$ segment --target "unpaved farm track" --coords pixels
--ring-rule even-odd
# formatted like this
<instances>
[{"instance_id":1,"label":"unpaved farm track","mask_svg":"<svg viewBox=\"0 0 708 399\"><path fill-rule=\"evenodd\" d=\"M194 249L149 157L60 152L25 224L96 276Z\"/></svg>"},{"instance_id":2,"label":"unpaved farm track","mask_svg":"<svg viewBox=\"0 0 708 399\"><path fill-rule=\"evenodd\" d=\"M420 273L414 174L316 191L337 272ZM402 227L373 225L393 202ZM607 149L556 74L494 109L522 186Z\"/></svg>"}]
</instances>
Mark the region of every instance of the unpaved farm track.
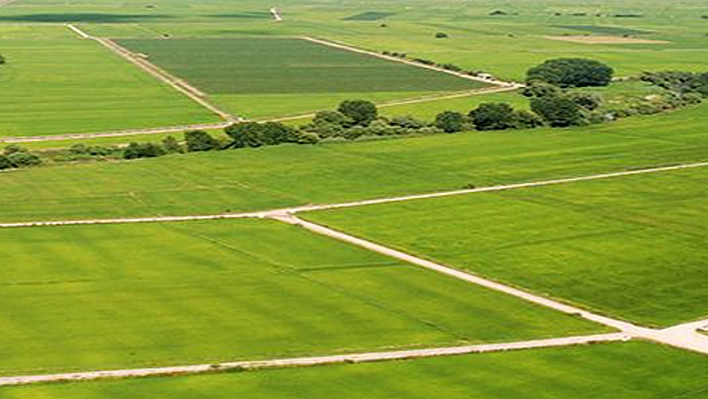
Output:
<instances>
[{"instance_id":1,"label":"unpaved farm track","mask_svg":"<svg viewBox=\"0 0 708 399\"><path fill-rule=\"evenodd\" d=\"M0 386L24 385L41 383L96 380L103 379L128 378L156 376L167 376L204 373L234 370L257 370L294 367L307 367L325 365L352 363L361 363L459 355L528 349L577 345L626 340L626 335L619 333L559 338L508 343L490 344L385 352L377 352L343 355L269 360L259 361L249 361L154 368L84 372L30 376L0 377Z\"/></svg>"}]
</instances>

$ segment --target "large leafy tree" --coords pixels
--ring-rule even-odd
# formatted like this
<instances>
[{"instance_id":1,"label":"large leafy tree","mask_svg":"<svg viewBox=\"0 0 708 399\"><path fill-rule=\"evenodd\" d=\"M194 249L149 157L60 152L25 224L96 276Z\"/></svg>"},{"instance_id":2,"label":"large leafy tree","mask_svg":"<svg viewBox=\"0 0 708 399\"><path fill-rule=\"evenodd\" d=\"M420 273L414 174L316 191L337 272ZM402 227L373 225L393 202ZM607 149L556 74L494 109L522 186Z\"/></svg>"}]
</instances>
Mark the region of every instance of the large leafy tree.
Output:
<instances>
[{"instance_id":1,"label":"large leafy tree","mask_svg":"<svg viewBox=\"0 0 708 399\"><path fill-rule=\"evenodd\" d=\"M338 110L339 112L352 120L357 125L367 126L378 117L378 111L376 105L370 101L360 100L348 100L341 103Z\"/></svg>"},{"instance_id":2,"label":"large leafy tree","mask_svg":"<svg viewBox=\"0 0 708 399\"><path fill-rule=\"evenodd\" d=\"M611 82L614 72L612 68L598 61L586 59L574 58L562 58L547 61L537 66L530 69L527 73L527 83L531 84L541 82L552 84L563 88L572 87L606 86Z\"/></svg>"}]
</instances>

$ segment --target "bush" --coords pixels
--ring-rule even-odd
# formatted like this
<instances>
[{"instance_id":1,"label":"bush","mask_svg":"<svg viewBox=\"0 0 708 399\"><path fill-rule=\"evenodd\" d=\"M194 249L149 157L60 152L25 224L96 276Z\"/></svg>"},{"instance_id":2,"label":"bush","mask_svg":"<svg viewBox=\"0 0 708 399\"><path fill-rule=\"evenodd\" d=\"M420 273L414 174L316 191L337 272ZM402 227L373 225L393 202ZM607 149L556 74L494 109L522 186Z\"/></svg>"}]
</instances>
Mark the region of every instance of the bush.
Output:
<instances>
[{"instance_id":1,"label":"bush","mask_svg":"<svg viewBox=\"0 0 708 399\"><path fill-rule=\"evenodd\" d=\"M274 145L285 143L297 143L299 140L299 132L297 129L290 127L278 122L269 122L263 123L253 122L237 123L229 127L224 131L234 140L230 146L234 148L255 147Z\"/></svg>"},{"instance_id":2,"label":"bush","mask_svg":"<svg viewBox=\"0 0 708 399\"><path fill-rule=\"evenodd\" d=\"M35 166L41 164L42 162L40 158L37 155L26 152L16 152L6 157L12 165L14 167L18 168Z\"/></svg>"},{"instance_id":3,"label":"bush","mask_svg":"<svg viewBox=\"0 0 708 399\"><path fill-rule=\"evenodd\" d=\"M0 170L9 169L14 167L14 166L8 157L4 155L0 155Z\"/></svg>"},{"instance_id":4,"label":"bush","mask_svg":"<svg viewBox=\"0 0 708 399\"><path fill-rule=\"evenodd\" d=\"M544 125L543 119L536 114L532 112L524 110L518 110L514 112L516 127L520 129L530 129L540 127Z\"/></svg>"},{"instance_id":5,"label":"bush","mask_svg":"<svg viewBox=\"0 0 708 399\"><path fill-rule=\"evenodd\" d=\"M583 124L584 120L583 115L581 111L581 107L568 97L564 96L545 96L531 99L531 109L553 127L566 127Z\"/></svg>"},{"instance_id":6,"label":"bush","mask_svg":"<svg viewBox=\"0 0 708 399\"><path fill-rule=\"evenodd\" d=\"M171 136L166 136L162 141L162 146L166 153L174 154L175 153L182 153L185 151L184 147L180 144L178 140Z\"/></svg>"},{"instance_id":7,"label":"bush","mask_svg":"<svg viewBox=\"0 0 708 399\"><path fill-rule=\"evenodd\" d=\"M596 93L573 92L568 94L568 97L578 105L584 109L589 111L593 111L599 108L603 104L604 100L602 96Z\"/></svg>"},{"instance_id":8,"label":"bush","mask_svg":"<svg viewBox=\"0 0 708 399\"><path fill-rule=\"evenodd\" d=\"M458 112L452 111L444 111L436 116L435 125L438 128L447 133L455 133L464 130L466 122L464 115Z\"/></svg>"},{"instance_id":9,"label":"bush","mask_svg":"<svg viewBox=\"0 0 708 399\"><path fill-rule=\"evenodd\" d=\"M215 138L208 133L204 131L200 130L194 130L190 131L186 131L184 135L186 143L187 151L192 152L196 152L217 150L221 148L221 143Z\"/></svg>"},{"instance_id":10,"label":"bush","mask_svg":"<svg viewBox=\"0 0 708 399\"><path fill-rule=\"evenodd\" d=\"M16 153L27 152L27 149L24 148L16 144L11 144L7 146L6 146L3 151L4 155L9 156Z\"/></svg>"},{"instance_id":11,"label":"bush","mask_svg":"<svg viewBox=\"0 0 708 399\"><path fill-rule=\"evenodd\" d=\"M156 143L138 143L132 142L124 149L123 156L124 159L128 159L149 158L157 157L165 155L165 151L162 146Z\"/></svg>"},{"instance_id":12,"label":"bush","mask_svg":"<svg viewBox=\"0 0 708 399\"><path fill-rule=\"evenodd\" d=\"M536 82L532 82L525 87L522 94L527 97L541 97L551 95L560 95L564 92L560 88L554 85L542 82L534 81Z\"/></svg>"},{"instance_id":13,"label":"bush","mask_svg":"<svg viewBox=\"0 0 708 399\"><path fill-rule=\"evenodd\" d=\"M420 129L426 126L427 124L411 116L398 116L390 120L389 124L400 127L408 129Z\"/></svg>"},{"instance_id":14,"label":"bush","mask_svg":"<svg viewBox=\"0 0 708 399\"><path fill-rule=\"evenodd\" d=\"M83 144L79 143L74 145L69 148L69 152L71 155L90 156L106 156L110 155L115 151L112 149L107 147L97 146L90 146Z\"/></svg>"},{"instance_id":15,"label":"bush","mask_svg":"<svg viewBox=\"0 0 708 399\"><path fill-rule=\"evenodd\" d=\"M349 119L341 112L333 110L318 111L313 119L313 124L320 124L324 123L341 125L342 126L346 124L351 124L352 121Z\"/></svg>"},{"instance_id":16,"label":"bush","mask_svg":"<svg viewBox=\"0 0 708 399\"><path fill-rule=\"evenodd\" d=\"M378 112L376 105L369 101L361 100L348 100L341 103L338 109L339 112L352 120L354 124L366 126L377 118Z\"/></svg>"},{"instance_id":17,"label":"bush","mask_svg":"<svg viewBox=\"0 0 708 399\"><path fill-rule=\"evenodd\" d=\"M543 82L555 85L561 87L607 86L611 81L614 72L612 68L598 61L586 59L577 59L565 58L561 59L550 60L530 69L527 73L527 83Z\"/></svg>"},{"instance_id":18,"label":"bush","mask_svg":"<svg viewBox=\"0 0 708 399\"><path fill-rule=\"evenodd\" d=\"M439 32L435 34L435 37L439 39L446 38L450 37L449 36L447 33L443 32Z\"/></svg>"},{"instance_id":19,"label":"bush","mask_svg":"<svg viewBox=\"0 0 708 399\"><path fill-rule=\"evenodd\" d=\"M489 130L503 130L517 127L516 115L513 108L509 104L503 103L483 103L469 113L469 116L476 129L484 131Z\"/></svg>"}]
</instances>

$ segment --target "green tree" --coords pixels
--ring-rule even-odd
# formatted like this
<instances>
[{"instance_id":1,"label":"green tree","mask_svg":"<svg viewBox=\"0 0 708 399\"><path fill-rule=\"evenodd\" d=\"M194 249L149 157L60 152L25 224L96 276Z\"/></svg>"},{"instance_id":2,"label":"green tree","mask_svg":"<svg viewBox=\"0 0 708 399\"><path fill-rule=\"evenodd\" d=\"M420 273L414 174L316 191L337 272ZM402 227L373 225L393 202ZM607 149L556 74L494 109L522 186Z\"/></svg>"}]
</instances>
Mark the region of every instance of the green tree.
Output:
<instances>
[{"instance_id":1,"label":"green tree","mask_svg":"<svg viewBox=\"0 0 708 399\"><path fill-rule=\"evenodd\" d=\"M190 131L186 131L184 136L185 138L187 149L190 152L196 152L217 150L221 148L221 143L215 138L208 133L204 131L200 130L194 130Z\"/></svg>"},{"instance_id":2,"label":"green tree","mask_svg":"<svg viewBox=\"0 0 708 399\"><path fill-rule=\"evenodd\" d=\"M565 96L546 96L531 99L531 109L548 123L551 127L565 127L579 125L584 122L584 117L580 106L576 104L573 100Z\"/></svg>"},{"instance_id":3,"label":"green tree","mask_svg":"<svg viewBox=\"0 0 708 399\"><path fill-rule=\"evenodd\" d=\"M344 114L338 111L330 110L318 111L313 119L313 124L321 124L325 123L330 124L334 124L342 126L349 122Z\"/></svg>"},{"instance_id":4,"label":"green tree","mask_svg":"<svg viewBox=\"0 0 708 399\"><path fill-rule=\"evenodd\" d=\"M501 130L515 128L517 127L517 119L514 110L509 104L503 103L483 103L469 113L469 116L477 130Z\"/></svg>"},{"instance_id":5,"label":"green tree","mask_svg":"<svg viewBox=\"0 0 708 399\"><path fill-rule=\"evenodd\" d=\"M458 112L452 111L444 111L436 116L435 126L440 129L447 133L453 133L462 131L465 127L466 119L464 115Z\"/></svg>"},{"instance_id":6,"label":"green tree","mask_svg":"<svg viewBox=\"0 0 708 399\"><path fill-rule=\"evenodd\" d=\"M572 87L601 86L606 86L611 82L614 72L612 68L598 61L586 59L574 58L562 58L547 61L537 66L530 69L527 73L527 83L543 82L552 84L563 88Z\"/></svg>"},{"instance_id":7,"label":"green tree","mask_svg":"<svg viewBox=\"0 0 708 399\"><path fill-rule=\"evenodd\" d=\"M34 154L27 152L17 152L7 156L7 158L14 167L18 168L35 166L41 164L42 162L41 158Z\"/></svg>"},{"instance_id":8,"label":"green tree","mask_svg":"<svg viewBox=\"0 0 708 399\"><path fill-rule=\"evenodd\" d=\"M167 153L183 153L184 149L177 139L172 136L166 136L162 141L162 145L164 149Z\"/></svg>"},{"instance_id":9,"label":"green tree","mask_svg":"<svg viewBox=\"0 0 708 399\"><path fill-rule=\"evenodd\" d=\"M125 159L152 158L161 156L165 154L165 151L160 144L154 143L138 143L132 142L124 149L123 156L124 160Z\"/></svg>"},{"instance_id":10,"label":"green tree","mask_svg":"<svg viewBox=\"0 0 708 399\"><path fill-rule=\"evenodd\" d=\"M0 170L9 169L14 167L14 166L8 157L4 155L0 154Z\"/></svg>"},{"instance_id":11,"label":"green tree","mask_svg":"<svg viewBox=\"0 0 708 399\"><path fill-rule=\"evenodd\" d=\"M339 112L352 120L354 124L366 126L377 118L378 112L376 105L369 101L361 100L348 100L341 103L338 109Z\"/></svg>"}]
</instances>

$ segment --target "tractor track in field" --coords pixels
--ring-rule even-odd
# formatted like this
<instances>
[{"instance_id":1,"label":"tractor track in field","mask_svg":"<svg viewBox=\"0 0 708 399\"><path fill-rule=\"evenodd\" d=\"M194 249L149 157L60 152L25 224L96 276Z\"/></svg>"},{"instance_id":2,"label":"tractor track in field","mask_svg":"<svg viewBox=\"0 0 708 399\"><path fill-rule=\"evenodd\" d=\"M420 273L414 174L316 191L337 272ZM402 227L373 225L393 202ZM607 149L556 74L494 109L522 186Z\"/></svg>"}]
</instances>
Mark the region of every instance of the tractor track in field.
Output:
<instances>
[{"instance_id":1,"label":"tractor track in field","mask_svg":"<svg viewBox=\"0 0 708 399\"><path fill-rule=\"evenodd\" d=\"M135 65L157 79L167 84L188 97L195 102L227 122L234 122L241 119L221 109L207 100L207 95L185 81L174 76L118 44L110 39L97 37L90 35L73 24L66 24L66 27L76 33L80 38L95 41L112 51L114 53Z\"/></svg>"},{"instance_id":2,"label":"tractor track in field","mask_svg":"<svg viewBox=\"0 0 708 399\"><path fill-rule=\"evenodd\" d=\"M604 334L546 339L505 343L487 344L381 352L374 352L353 354L254 361L246 361L222 363L135 369L81 372L57 374L0 377L0 387L35 384L108 379L164 376L198 374L229 371L244 371L298 367L309 367L327 365L361 363L414 359L507 351L582 345L603 342L611 342L627 340L627 336L621 333Z\"/></svg>"}]
</instances>

